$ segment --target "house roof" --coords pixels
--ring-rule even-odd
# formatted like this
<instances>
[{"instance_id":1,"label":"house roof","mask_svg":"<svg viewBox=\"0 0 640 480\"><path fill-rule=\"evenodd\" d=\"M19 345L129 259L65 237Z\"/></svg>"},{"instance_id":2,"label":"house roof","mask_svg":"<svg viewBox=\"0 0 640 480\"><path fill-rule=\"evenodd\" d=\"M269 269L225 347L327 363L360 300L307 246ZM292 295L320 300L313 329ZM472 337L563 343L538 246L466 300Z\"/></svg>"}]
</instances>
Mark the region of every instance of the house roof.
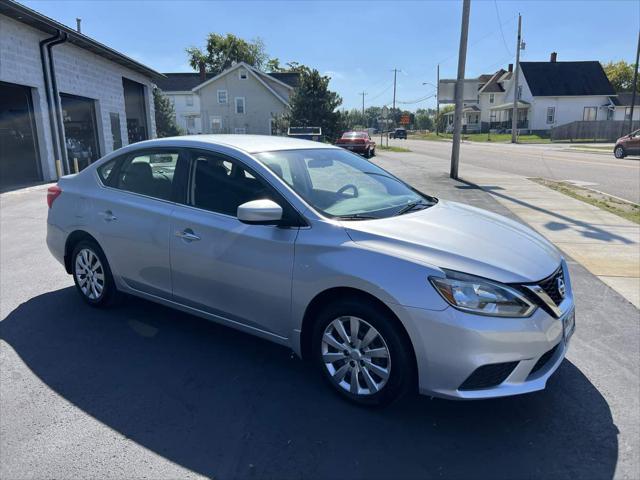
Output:
<instances>
[{"instance_id":1,"label":"house roof","mask_svg":"<svg viewBox=\"0 0 640 480\"><path fill-rule=\"evenodd\" d=\"M156 81L156 85L163 91L189 91L201 83L199 73L189 72L185 72L183 73L164 73L165 78L159 79ZM206 74L206 79L212 78L216 75L210 74Z\"/></svg>"},{"instance_id":2,"label":"house roof","mask_svg":"<svg viewBox=\"0 0 640 480\"><path fill-rule=\"evenodd\" d=\"M574 96L597 95L616 95L599 61L578 61L576 62L520 62L520 66L533 96Z\"/></svg>"},{"instance_id":3,"label":"house roof","mask_svg":"<svg viewBox=\"0 0 640 480\"><path fill-rule=\"evenodd\" d=\"M203 83L200 79L200 74L196 72L185 72L183 73L164 73L165 78L160 79L155 83L160 89L166 92L173 91L189 91ZM268 79L270 77L282 83L289 87L295 88L299 83L299 73L295 72L289 72L267 73L260 72L261 75L265 75ZM207 73L205 82L217 76L211 73Z\"/></svg>"},{"instance_id":4,"label":"house roof","mask_svg":"<svg viewBox=\"0 0 640 480\"><path fill-rule=\"evenodd\" d=\"M503 80L503 76L506 72L503 68L494 73L491 77L484 86L484 87L480 89L480 93L501 93L505 91L500 81Z\"/></svg>"},{"instance_id":5,"label":"house roof","mask_svg":"<svg viewBox=\"0 0 640 480\"><path fill-rule=\"evenodd\" d=\"M610 98L614 106L631 106L632 96L632 92L618 92L615 96ZM636 93L636 99L635 103L640 105L640 93Z\"/></svg>"},{"instance_id":6,"label":"house roof","mask_svg":"<svg viewBox=\"0 0 640 480\"><path fill-rule=\"evenodd\" d=\"M4 15L17 21L48 34L53 35L61 32L67 35L67 42L87 50L93 53L144 75L155 79L162 78L162 74L103 44L36 11L22 5L11 0L0 0L0 14Z\"/></svg>"}]
</instances>

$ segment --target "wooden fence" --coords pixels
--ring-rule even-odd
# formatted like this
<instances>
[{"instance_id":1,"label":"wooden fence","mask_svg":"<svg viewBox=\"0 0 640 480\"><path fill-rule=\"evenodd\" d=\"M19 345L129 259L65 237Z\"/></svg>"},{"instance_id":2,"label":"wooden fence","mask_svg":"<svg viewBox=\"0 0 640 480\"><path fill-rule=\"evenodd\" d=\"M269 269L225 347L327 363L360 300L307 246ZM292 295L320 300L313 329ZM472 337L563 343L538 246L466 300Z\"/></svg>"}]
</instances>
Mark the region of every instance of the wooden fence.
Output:
<instances>
[{"instance_id":1,"label":"wooden fence","mask_svg":"<svg viewBox=\"0 0 640 480\"><path fill-rule=\"evenodd\" d=\"M615 120L597 120L593 121L576 121L555 127L550 131L551 141L577 141L612 142L630 132L640 128L640 121L634 120L631 129L629 129L629 121Z\"/></svg>"}]
</instances>

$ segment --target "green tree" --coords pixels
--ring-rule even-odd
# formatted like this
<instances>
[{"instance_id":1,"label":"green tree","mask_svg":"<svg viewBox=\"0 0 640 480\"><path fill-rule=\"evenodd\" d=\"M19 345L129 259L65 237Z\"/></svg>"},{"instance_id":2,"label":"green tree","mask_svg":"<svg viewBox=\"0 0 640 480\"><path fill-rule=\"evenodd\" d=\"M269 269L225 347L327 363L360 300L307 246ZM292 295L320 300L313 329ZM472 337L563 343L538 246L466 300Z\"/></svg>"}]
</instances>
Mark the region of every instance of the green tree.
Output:
<instances>
[{"instance_id":1,"label":"green tree","mask_svg":"<svg viewBox=\"0 0 640 480\"><path fill-rule=\"evenodd\" d=\"M173 105L167 96L158 88L153 88L153 94L155 114L156 131L159 138L165 137L182 135L183 133L176 123L176 115Z\"/></svg>"},{"instance_id":2,"label":"green tree","mask_svg":"<svg viewBox=\"0 0 640 480\"><path fill-rule=\"evenodd\" d=\"M434 130L434 125L433 116L431 112L427 109L418 109L415 114L415 128L422 130Z\"/></svg>"},{"instance_id":3,"label":"green tree","mask_svg":"<svg viewBox=\"0 0 640 480\"><path fill-rule=\"evenodd\" d=\"M232 66L235 63L244 62L257 68L262 68L267 60L267 56L263 42L260 38L248 41L229 33L225 35L214 33L209 33L205 49L201 49L197 47L190 47L186 49L191 67L195 70L199 69L200 64L204 64L207 72L217 74Z\"/></svg>"},{"instance_id":4,"label":"green tree","mask_svg":"<svg viewBox=\"0 0 640 480\"><path fill-rule=\"evenodd\" d=\"M628 92L632 91L633 87L634 65L626 62L623 60L616 62L608 62L603 67L606 74L611 84L616 92ZM640 83L639 81L636 90L636 91L640 92Z\"/></svg>"},{"instance_id":5,"label":"green tree","mask_svg":"<svg viewBox=\"0 0 640 480\"><path fill-rule=\"evenodd\" d=\"M330 77L321 75L318 70L298 65L296 71L300 71L300 83L290 98L290 110L288 116L291 126L318 126L322 128L323 134L327 140L334 141L342 132L340 131L344 124L343 116L335 110L341 105L343 99L335 92L329 90Z\"/></svg>"}]
</instances>

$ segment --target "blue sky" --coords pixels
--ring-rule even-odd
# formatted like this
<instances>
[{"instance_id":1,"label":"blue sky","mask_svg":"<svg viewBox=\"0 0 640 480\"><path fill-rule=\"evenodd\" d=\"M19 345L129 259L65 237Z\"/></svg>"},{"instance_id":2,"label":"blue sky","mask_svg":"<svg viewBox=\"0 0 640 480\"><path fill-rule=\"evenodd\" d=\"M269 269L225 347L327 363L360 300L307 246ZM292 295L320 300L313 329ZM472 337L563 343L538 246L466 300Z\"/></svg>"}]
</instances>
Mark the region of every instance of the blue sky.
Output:
<instances>
[{"instance_id":1,"label":"blue sky","mask_svg":"<svg viewBox=\"0 0 640 480\"><path fill-rule=\"evenodd\" d=\"M161 72L190 71L184 49L191 45L202 46L208 32L233 33L248 40L259 36L264 42L268 53L284 62L295 61L311 66L332 77L331 87L343 97L345 108L361 107L361 92L366 90L365 105L391 103L392 95L393 68L398 68L397 99L402 102L412 102L432 94L436 89L422 82L436 83L436 65L440 62L442 78L455 78L460 31L461 1L379 1L359 2L333 1L311 2L296 1L228 2L198 1L56 1L28 0L24 4L69 26L75 26L75 17L81 17L84 33ZM634 60L640 17L640 1L512 1L472 0L466 77L492 72L514 60L518 11L523 15L523 36L527 46L521 60L546 61L552 51L558 51L558 60ZM421 102L400 105L411 110L436 104L432 98Z\"/></svg>"}]
</instances>

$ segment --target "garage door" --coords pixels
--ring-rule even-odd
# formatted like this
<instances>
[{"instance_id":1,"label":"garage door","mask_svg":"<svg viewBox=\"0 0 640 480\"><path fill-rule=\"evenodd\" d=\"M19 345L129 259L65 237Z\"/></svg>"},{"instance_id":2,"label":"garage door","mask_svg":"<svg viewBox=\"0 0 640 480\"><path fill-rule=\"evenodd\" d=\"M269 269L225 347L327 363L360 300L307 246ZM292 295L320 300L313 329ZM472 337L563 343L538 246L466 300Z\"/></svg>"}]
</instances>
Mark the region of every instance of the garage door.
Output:
<instances>
[{"instance_id":1,"label":"garage door","mask_svg":"<svg viewBox=\"0 0 640 480\"><path fill-rule=\"evenodd\" d=\"M31 88L4 82L0 82L0 188L4 190L11 187L35 182L42 180L40 168L31 94Z\"/></svg>"}]
</instances>

